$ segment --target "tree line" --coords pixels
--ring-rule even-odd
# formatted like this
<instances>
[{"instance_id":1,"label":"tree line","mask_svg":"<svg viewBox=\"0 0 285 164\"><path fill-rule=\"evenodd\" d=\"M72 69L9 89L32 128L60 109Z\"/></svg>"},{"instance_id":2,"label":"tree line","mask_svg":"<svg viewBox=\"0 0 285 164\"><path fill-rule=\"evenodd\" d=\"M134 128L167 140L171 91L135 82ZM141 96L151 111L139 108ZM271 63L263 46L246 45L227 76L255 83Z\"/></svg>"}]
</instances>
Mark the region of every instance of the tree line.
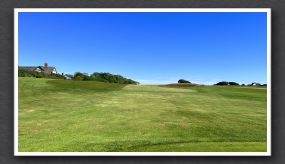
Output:
<instances>
[{"instance_id":1,"label":"tree line","mask_svg":"<svg viewBox=\"0 0 285 164\"><path fill-rule=\"evenodd\" d=\"M128 84L138 84L140 83L131 79L126 78L120 75L115 75L110 73L102 72L95 72L89 76L87 73L76 72L74 75L73 79L75 80L82 81L95 81L111 83Z\"/></svg>"},{"instance_id":2,"label":"tree line","mask_svg":"<svg viewBox=\"0 0 285 164\"><path fill-rule=\"evenodd\" d=\"M220 81L222 82L219 82L213 85L222 86L229 86L227 85L232 86L267 86L267 84L262 84L254 82L246 85L244 84L240 84L236 82ZM180 84L193 84L189 81L184 79L179 79L178 82Z\"/></svg>"},{"instance_id":3,"label":"tree line","mask_svg":"<svg viewBox=\"0 0 285 164\"><path fill-rule=\"evenodd\" d=\"M124 77L120 75L115 75L110 73L104 72L94 72L94 73L90 75L86 74L88 73L76 72L73 76L72 80L83 81L95 81L111 83L128 84L139 84L139 82ZM53 74L47 75L42 72L30 71L19 69L18 72L18 76L21 77L31 77L42 78L61 79L66 79L66 77L62 74ZM244 85L246 84L240 84L236 82L221 81L213 85L222 86L226 86L230 85L231 86L267 86L267 84L262 84L254 82L250 84ZM184 79L180 79L179 78L178 83L183 84L193 84L189 81Z\"/></svg>"},{"instance_id":4,"label":"tree line","mask_svg":"<svg viewBox=\"0 0 285 164\"><path fill-rule=\"evenodd\" d=\"M95 72L89 76L87 73L77 72L75 72L71 80L84 81L95 81L111 83L128 84L138 84L140 83L131 79L126 78L120 75L116 75L109 73L101 72L103 73L97 72ZM42 72L32 71L28 71L23 69L19 69L18 72L18 77L32 77L41 78L60 79L68 79L62 74L53 74L53 73L49 75L45 74Z\"/></svg>"},{"instance_id":5,"label":"tree line","mask_svg":"<svg viewBox=\"0 0 285 164\"><path fill-rule=\"evenodd\" d=\"M250 84L244 85L246 84L240 84L236 82L232 82L223 81L219 82L213 85L224 86L230 85L233 86L240 86L238 85L245 86L267 86L267 84L262 84L254 82Z\"/></svg>"}]
</instances>

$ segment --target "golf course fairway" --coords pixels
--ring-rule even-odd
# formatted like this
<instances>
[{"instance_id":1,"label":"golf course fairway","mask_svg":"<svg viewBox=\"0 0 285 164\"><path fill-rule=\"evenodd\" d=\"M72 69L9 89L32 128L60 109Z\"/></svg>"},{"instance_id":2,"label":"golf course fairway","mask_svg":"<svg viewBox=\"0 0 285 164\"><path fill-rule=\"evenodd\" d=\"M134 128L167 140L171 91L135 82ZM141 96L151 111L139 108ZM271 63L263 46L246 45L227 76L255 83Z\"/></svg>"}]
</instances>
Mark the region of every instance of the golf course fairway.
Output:
<instances>
[{"instance_id":1,"label":"golf course fairway","mask_svg":"<svg viewBox=\"0 0 285 164\"><path fill-rule=\"evenodd\" d=\"M196 86L180 88L152 85L127 85L106 83L91 81L57 80L24 77L18 79L18 144L19 152L266 152L266 114L266 88L258 87L222 86Z\"/></svg>"}]
</instances>

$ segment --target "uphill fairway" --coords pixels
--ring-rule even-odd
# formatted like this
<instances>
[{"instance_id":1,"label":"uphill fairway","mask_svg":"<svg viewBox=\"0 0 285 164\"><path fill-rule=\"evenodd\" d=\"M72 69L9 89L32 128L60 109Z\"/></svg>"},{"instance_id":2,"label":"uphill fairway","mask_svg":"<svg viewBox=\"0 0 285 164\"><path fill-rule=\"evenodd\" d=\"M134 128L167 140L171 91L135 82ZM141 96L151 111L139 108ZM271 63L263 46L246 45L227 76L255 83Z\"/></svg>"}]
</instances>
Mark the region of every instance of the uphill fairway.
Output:
<instances>
[{"instance_id":1,"label":"uphill fairway","mask_svg":"<svg viewBox=\"0 0 285 164\"><path fill-rule=\"evenodd\" d=\"M125 85L86 81L54 80L31 78L19 78L18 140L19 146L19 152L266 152L266 89L254 88L207 86L196 86L182 88L140 85Z\"/></svg>"}]
</instances>

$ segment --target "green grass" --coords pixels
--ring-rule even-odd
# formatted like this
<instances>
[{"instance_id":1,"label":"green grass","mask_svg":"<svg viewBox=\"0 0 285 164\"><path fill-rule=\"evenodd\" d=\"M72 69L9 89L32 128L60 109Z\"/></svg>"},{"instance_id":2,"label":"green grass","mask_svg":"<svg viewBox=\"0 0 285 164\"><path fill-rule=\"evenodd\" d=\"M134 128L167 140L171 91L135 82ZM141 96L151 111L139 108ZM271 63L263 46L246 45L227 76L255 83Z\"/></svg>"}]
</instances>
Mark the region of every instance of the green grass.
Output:
<instances>
[{"instance_id":1,"label":"green grass","mask_svg":"<svg viewBox=\"0 0 285 164\"><path fill-rule=\"evenodd\" d=\"M261 88L202 86L181 87L169 86L163 87L159 86L125 85L83 81L54 80L30 78L19 78L19 123L18 134L19 152L145 152L230 152L266 152L266 88Z\"/></svg>"}]
</instances>

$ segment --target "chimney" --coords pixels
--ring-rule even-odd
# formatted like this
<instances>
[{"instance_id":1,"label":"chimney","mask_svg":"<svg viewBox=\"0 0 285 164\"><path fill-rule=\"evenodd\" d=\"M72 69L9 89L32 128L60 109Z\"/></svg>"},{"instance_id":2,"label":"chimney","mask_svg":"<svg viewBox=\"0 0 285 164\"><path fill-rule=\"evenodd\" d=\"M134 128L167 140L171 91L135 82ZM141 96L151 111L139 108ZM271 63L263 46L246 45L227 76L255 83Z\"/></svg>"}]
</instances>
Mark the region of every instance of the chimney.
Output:
<instances>
[{"instance_id":1,"label":"chimney","mask_svg":"<svg viewBox=\"0 0 285 164\"><path fill-rule=\"evenodd\" d=\"M48 68L46 67L48 67L48 63L46 61L44 64L44 67Z\"/></svg>"}]
</instances>

